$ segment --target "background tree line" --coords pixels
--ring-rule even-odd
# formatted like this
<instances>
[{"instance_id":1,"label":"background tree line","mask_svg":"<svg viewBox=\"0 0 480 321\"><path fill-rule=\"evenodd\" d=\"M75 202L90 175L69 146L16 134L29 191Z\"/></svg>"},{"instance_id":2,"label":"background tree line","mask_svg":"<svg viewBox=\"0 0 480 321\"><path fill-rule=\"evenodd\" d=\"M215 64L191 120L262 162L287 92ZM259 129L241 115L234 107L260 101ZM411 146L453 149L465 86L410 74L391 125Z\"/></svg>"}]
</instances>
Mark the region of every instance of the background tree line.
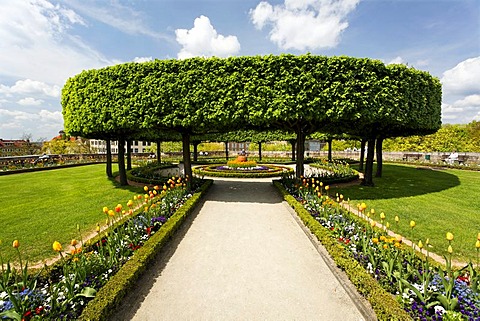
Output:
<instances>
[{"instance_id":1,"label":"background tree line","mask_svg":"<svg viewBox=\"0 0 480 321\"><path fill-rule=\"evenodd\" d=\"M436 133L428 135L388 138L383 141L383 151L403 151L430 152L451 152L455 150L458 152L480 152L480 121L472 121L471 123L465 124L444 124ZM355 140L337 140L332 141L332 149L336 151L341 151L355 148L360 149L360 142Z\"/></svg>"}]
</instances>

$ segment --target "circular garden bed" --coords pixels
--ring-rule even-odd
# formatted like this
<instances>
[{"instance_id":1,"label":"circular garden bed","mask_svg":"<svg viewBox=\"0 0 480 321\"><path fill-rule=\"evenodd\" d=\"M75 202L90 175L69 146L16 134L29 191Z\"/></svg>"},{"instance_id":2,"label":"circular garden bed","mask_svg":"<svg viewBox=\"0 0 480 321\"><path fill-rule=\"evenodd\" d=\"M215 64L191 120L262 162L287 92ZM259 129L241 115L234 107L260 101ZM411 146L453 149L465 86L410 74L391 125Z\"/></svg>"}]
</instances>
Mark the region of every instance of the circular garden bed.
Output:
<instances>
[{"instance_id":1,"label":"circular garden bed","mask_svg":"<svg viewBox=\"0 0 480 321\"><path fill-rule=\"evenodd\" d=\"M246 168L234 168L227 166L224 164L216 164L212 165L208 165L198 166L193 168L193 173L200 176L223 177L251 178L261 178L276 177L293 174L294 170L290 168L282 166L260 164L254 167Z\"/></svg>"}]
</instances>

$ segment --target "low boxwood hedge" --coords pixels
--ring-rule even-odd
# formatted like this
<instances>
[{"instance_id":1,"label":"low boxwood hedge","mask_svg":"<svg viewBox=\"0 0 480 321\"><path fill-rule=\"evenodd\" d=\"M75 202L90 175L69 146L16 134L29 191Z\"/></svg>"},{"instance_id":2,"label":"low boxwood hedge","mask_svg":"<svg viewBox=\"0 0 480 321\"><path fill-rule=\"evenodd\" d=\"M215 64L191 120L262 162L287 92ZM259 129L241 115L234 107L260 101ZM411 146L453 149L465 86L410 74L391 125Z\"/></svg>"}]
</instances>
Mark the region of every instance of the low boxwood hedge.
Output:
<instances>
[{"instance_id":1,"label":"low boxwood hedge","mask_svg":"<svg viewBox=\"0 0 480 321\"><path fill-rule=\"evenodd\" d=\"M281 166L269 165L267 166L275 167L279 169L275 171L267 171L269 170L261 171L262 170L257 171L235 170L227 171L215 170L214 168L219 166L223 166L223 164L214 164L216 165L200 166L194 167L192 170L194 174L201 177L206 176L214 177L241 178L265 178L276 177L293 174L294 170L290 168Z\"/></svg>"},{"instance_id":2,"label":"low boxwood hedge","mask_svg":"<svg viewBox=\"0 0 480 321\"><path fill-rule=\"evenodd\" d=\"M284 199L295 211L302 221L324 246L338 267L344 271L350 280L355 286L360 294L366 298L370 303L379 320L413 320L395 299L394 297L381 287L379 283L366 271L336 239L332 237L328 229L324 228L319 222L315 220L307 210L291 195L285 190L279 181L274 181L274 184L282 195ZM353 218L359 222L361 220Z\"/></svg>"},{"instance_id":3,"label":"low boxwood hedge","mask_svg":"<svg viewBox=\"0 0 480 321\"><path fill-rule=\"evenodd\" d=\"M127 171L127 179L135 182L147 184L164 184L170 177L164 177L157 173L157 171L164 169L176 168L178 166L168 163L164 163L166 164L154 165L155 166L150 165L134 168Z\"/></svg>"},{"instance_id":4,"label":"low boxwood hedge","mask_svg":"<svg viewBox=\"0 0 480 321\"><path fill-rule=\"evenodd\" d=\"M126 293L132 289L138 279L154 259L157 254L166 244L180 227L187 217L193 210L214 181L208 179L199 192L195 193L181 208L176 211L157 233L156 233L139 249L135 253L130 260L126 262L114 276L98 292L95 298L89 302L79 318L79 320L88 320L95 321L108 320L108 318L121 303Z\"/></svg>"}]
</instances>

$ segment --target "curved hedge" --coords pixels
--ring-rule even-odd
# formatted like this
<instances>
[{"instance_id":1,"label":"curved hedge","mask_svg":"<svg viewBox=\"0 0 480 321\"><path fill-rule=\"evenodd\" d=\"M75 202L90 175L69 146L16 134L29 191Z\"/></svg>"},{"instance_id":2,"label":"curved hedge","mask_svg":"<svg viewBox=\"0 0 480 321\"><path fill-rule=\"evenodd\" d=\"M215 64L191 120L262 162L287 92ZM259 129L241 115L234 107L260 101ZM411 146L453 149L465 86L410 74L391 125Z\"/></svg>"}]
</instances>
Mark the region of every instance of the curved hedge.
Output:
<instances>
[{"instance_id":1,"label":"curved hedge","mask_svg":"<svg viewBox=\"0 0 480 321\"><path fill-rule=\"evenodd\" d=\"M199 176L221 177L244 178L264 178L277 177L285 175L289 175L293 174L293 169L287 167L272 165L263 165L273 169L274 170L258 170L254 171L240 170L216 170L216 167L224 165L225 164L217 164L213 165L198 166L193 168L193 173Z\"/></svg>"}]
</instances>

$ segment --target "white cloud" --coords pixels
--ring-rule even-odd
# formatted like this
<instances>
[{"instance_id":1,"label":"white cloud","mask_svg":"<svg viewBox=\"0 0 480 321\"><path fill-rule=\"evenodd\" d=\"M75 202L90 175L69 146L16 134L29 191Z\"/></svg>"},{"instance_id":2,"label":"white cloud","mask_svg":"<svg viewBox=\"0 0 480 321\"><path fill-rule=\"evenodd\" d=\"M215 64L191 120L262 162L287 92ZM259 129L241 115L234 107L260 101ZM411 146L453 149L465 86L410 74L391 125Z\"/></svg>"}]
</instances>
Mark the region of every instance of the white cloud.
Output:
<instances>
[{"instance_id":1,"label":"white cloud","mask_svg":"<svg viewBox=\"0 0 480 321\"><path fill-rule=\"evenodd\" d=\"M136 11L130 7L121 4L119 0L106 1L84 0L70 0L67 4L83 14L130 35L145 35L153 38L166 40L172 42L171 36L152 30L144 24L144 19L145 13Z\"/></svg>"},{"instance_id":2,"label":"white cloud","mask_svg":"<svg viewBox=\"0 0 480 321\"><path fill-rule=\"evenodd\" d=\"M59 4L54 5L49 1L43 0L20 1L16 0L2 0L0 15L0 51L0 65L1 75L6 78L31 79L61 86L67 78L89 68L98 68L113 63L82 42L80 38L69 34L69 30L76 26L82 26L86 25L81 17L73 11Z\"/></svg>"},{"instance_id":3,"label":"white cloud","mask_svg":"<svg viewBox=\"0 0 480 321\"><path fill-rule=\"evenodd\" d=\"M59 97L61 91L59 86L55 85L51 86L43 82L29 79L19 80L11 87L0 84L0 92L7 95L14 94L40 94L52 97Z\"/></svg>"},{"instance_id":4,"label":"white cloud","mask_svg":"<svg viewBox=\"0 0 480 321\"><path fill-rule=\"evenodd\" d=\"M43 100L38 100L34 98L30 97L25 97L27 98L20 99L20 100L16 102L21 105L28 106L30 105L31 106L41 105L43 102Z\"/></svg>"},{"instance_id":5,"label":"white cloud","mask_svg":"<svg viewBox=\"0 0 480 321\"><path fill-rule=\"evenodd\" d=\"M16 110L0 109L0 119L3 119L0 123L0 138L15 139L20 138L22 133L33 133L35 137L49 137L63 128L63 119L61 111L50 111L43 109L38 112L30 113L23 111Z\"/></svg>"},{"instance_id":6,"label":"white cloud","mask_svg":"<svg viewBox=\"0 0 480 321\"><path fill-rule=\"evenodd\" d=\"M154 59L150 56L151 57L135 57L133 60L133 62L140 63L144 62L151 61Z\"/></svg>"},{"instance_id":7,"label":"white cloud","mask_svg":"<svg viewBox=\"0 0 480 321\"><path fill-rule=\"evenodd\" d=\"M469 95L462 99L457 100L450 104L448 103L442 103L442 119L457 123L468 123L472 121L477 119L480 114L480 94L476 94L474 95Z\"/></svg>"},{"instance_id":8,"label":"white cloud","mask_svg":"<svg viewBox=\"0 0 480 321\"><path fill-rule=\"evenodd\" d=\"M189 58L197 56L212 56L225 57L233 55L239 52L240 48L240 44L236 36L227 36L219 35L210 22L209 18L203 15L195 19L193 28L189 30L185 29L179 29L175 30L176 38L177 42L183 47L177 55L179 59Z\"/></svg>"},{"instance_id":9,"label":"white cloud","mask_svg":"<svg viewBox=\"0 0 480 321\"><path fill-rule=\"evenodd\" d=\"M397 57L388 62L387 64L405 64L405 63L402 57L398 56Z\"/></svg>"},{"instance_id":10,"label":"white cloud","mask_svg":"<svg viewBox=\"0 0 480 321\"><path fill-rule=\"evenodd\" d=\"M271 25L270 40L283 49L295 49L300 50L324 48L332 48L338 45L342 33L348 26L346 19L347 15L355 9L360 0L285 0L284 5L277 5L273 6L265 1L260 2L255 9L250 9L250 16L253 23L257 29L262 29L267 25Z\"/></svg>"},{"instance_id":11,"label":"white cloud","mask_svg":"<svg viewBox=\"0 0 480 321\"><path fill-rule=\"evenodd\" d=\"M454 103L454 106L465 108L476 108L480 109L480 94L474 94L476 95L471 95L467 96L463 99L459 100Z\"/></svg>"},{"instance_id":12,"label":"white cloud","mask_svg":"<svg viewBox=\"0 0 480 321\"><path fill-rule=\"evenodd\" d=\"M465 60L456 65L455 67L444 72L441 81L443 85L443 89L445 93L450 94L465 95L480 94L480 56Z\"/></svg>"},{"instance_id":13,"label":"white cloud","mask_svg":"<svg viewBox=\"0 0 480 321\"><path fill-rule=\"evenodd\" d=\"M57 122L62 122L63 124L63 116L61 112L60 111L56 111L52 112L47 110L42 109L38 114L40 117L41 121L50 122L52 121Z\"/></svg>"}]
</instances>

